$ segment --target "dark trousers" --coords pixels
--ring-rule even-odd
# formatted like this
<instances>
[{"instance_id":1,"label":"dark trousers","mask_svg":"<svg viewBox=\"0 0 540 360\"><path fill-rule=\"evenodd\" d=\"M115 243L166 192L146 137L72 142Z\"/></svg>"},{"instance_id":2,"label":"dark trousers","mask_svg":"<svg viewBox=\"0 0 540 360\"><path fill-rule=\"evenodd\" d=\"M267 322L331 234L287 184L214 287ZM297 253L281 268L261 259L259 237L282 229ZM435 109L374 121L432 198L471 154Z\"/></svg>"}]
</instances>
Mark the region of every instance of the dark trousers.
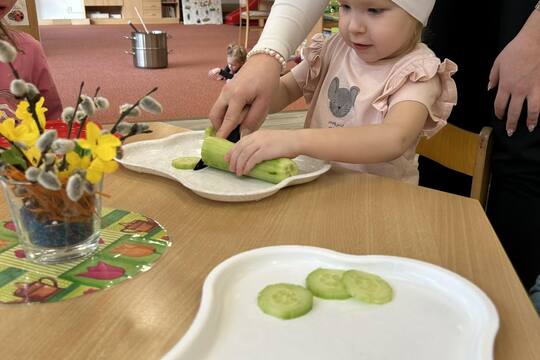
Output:
<instances>
[{"instance_id":1,"label":"dark trousers","mask_svg":"<svg viewBox=\"0 0 540 360\"><path fill-rule=\"evenodd\" d=\"M534 8L537 0L493 0L488 3L457 0L437 0L426 34L425 40L440 58L449 58L458 64L459 70L455 77L458 88L458 104L453 111L449 122L471 131L479 132L482 127L488 125L493 127L494 145L492 160L492 177L488 202L487 214L512 263L526 288L531 287L540 271L540 127L530 134L526 127L526 109L522 112L515 135L507 137L505 125L506 119L500 120L494 117L493 104L497 89L487 92L489 73L496 56L519 31ZM471 178L454 172L425 159L420 159L420 185L467 196L470 192ZM483 48L488 50L469 51L475 49Z\"/></svg>"}]
</instances>

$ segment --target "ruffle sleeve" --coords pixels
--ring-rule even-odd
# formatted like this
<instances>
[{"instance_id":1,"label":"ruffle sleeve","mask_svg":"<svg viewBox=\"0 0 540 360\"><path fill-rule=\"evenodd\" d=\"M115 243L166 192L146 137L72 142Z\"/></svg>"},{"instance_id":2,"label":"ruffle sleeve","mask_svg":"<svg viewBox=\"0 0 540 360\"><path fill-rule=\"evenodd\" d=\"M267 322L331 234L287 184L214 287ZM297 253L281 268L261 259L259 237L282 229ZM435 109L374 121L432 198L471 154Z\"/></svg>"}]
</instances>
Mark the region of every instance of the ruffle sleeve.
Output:
<instances>
[{"instance_id":1,"label":"ruffle sleeve","mask_svg":"<svg viewBox=\"0 0 540 360\"><path fill-rule=\"evenodd\" d=\"M311 102L315 91L319 82L323 64L322 53L325 40L324 35L320 33L313 36L310 45L303 50L304 60L308 63L309 67L304 84L303 90L303 94L307 102Z\"/></svg>"},{"instance_id":2,"label":"ruffle sleeve","mask_svg":"<svg viewBox=\"0 0 540 360\"><path fill-rule=\"evenodd\" d=\"M403 63L396 64L385 84L382 94L375 99L372 104L378 111L386 112L390 104L391 96L398 93L408 82L416 83L423 82L427 82L436 77L438 77L440 85L440 94L434 100L431 106L427 104L430 117L424 128L422 135L429 137L433 135L445 126L453 108L457 102L457 88L452 76L458 69L457 65L449 59L445 59L442 63L436 56L428 56L423 58L417 57Z\"/></svg>"}]
</instances>

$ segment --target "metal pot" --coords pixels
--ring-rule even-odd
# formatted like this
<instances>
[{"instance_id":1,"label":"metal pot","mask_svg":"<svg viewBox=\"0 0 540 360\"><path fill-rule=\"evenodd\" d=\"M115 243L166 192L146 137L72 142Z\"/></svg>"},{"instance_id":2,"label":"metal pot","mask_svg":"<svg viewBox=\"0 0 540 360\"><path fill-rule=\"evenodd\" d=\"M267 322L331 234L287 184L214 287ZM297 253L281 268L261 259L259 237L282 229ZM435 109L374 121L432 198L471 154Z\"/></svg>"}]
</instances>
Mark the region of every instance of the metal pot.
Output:
<instances>
[{"instance_id":1,"label":"metal pot","mask_svg":"<svg viewBox=\"0 0 540 360\"><path fill-rule=\"evenodd\" d=\"M132 51L126 51L126 53L133 55L133 62L135 67L142 68L166 68L168 65L168 57L167 40L169 36L164 31L151 31L150 33L142 32L132 32L130 36L125 36L126 38L131 40L132 46Z\"/></svg>"}]
</instances>

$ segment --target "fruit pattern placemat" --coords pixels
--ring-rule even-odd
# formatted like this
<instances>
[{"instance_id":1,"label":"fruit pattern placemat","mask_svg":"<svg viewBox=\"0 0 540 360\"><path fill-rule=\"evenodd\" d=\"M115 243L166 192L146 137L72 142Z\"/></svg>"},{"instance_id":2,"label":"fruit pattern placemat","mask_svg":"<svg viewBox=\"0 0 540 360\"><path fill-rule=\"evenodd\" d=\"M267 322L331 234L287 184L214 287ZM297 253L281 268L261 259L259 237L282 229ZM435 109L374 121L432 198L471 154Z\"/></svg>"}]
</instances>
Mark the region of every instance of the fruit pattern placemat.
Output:
<instances>
[{"instance_id":1,"label":"fruit pattern placemat","mask_svg":"<svg viewBox=\"0 0 540 360\"><path fill-rule=\"evenodd\" d=\"M164 228L154 220L139 214L121 210L103 208L102 213L102 229L99 242L99 249L93 256L60 264L48 265L41 265L26 260L24 251L19 244L13 221L0 221L0 303L13 304L40 302L45 303L63 301L113 286L150 269L153 265L165 252L171 244Z\"/></svg>"}]
</instances>

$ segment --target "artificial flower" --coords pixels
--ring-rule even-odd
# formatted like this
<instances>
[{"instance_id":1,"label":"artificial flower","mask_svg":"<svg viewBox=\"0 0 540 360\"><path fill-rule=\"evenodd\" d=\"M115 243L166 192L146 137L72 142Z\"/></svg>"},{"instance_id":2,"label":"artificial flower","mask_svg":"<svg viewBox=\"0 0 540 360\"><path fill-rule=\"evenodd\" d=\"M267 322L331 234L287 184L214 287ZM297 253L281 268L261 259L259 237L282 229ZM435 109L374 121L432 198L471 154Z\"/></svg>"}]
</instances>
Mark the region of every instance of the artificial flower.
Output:
<instances>
[{"instance_id":1,"label":"artificial flower","mask_svg":"<svg viewBox=\"0 0 540 360\"><path fill-rule=\"evenodd\" d=\"M98 126L92 122L88 122L86 128L86 139L78 139L79 145L84 149L90 149L93 156L97 157L106 162L113 160L117 153L117 148L121 145L121 141L115 136L108 133L102 134Z\"/></svg>"},{"instance_id":2,"label":"artificial flower","mask_svg":"<svg viewBox=\"0 0 540 360\"><path fill-rule=\"evenodd\" d=\"M86 174L86 178L90 183L95 184L99 182L102 178L104 173L111 173L117 170L118 166L117 162L113 160L105 161L99 158L95 158L92 162L88 168Z\"/></svg>"},{"instance_id":3,"label":"artificial flower","mask_svg":"<svg viewBox=\"0 0 540 360\"><path fill-rule=\"evenodd\" d=\"M16 114L17 118L21 120L23 124L25 124L30 127L36 131L38 131L37 126L31 112L29 110L30 105L28 101L22 99L17 106ZM45 115L47 108L43 107L44 99L42 96L39 101L35 105L35 112L38 118L41 129L44 129L46 120Z\"/></svg>"},{"instance_id":4,"label":"artificial flower","mask_svg":"<svg viewBox=\"0 0 540 360\"><path fill-rule=\"evenodd\" d=\"M67 163L67 167L65 170L59 171L58 175L60 179L66 179L76 170L82 170L86 169L90 166L91 160L89 156L80 156L76 151L71 151L66 154L65 159Z\"/></svg>"},{"instance_id":5,"label":"artificial flower","mask_svg":"<svg viewBox=\"0 0 540 360\"><path fill-rule=\"evenodd\" d=\"M39 132L35 131L27 126L28 125L23 123L16 125L14 118L9 118L0 123L0 134L10 141L15 142L21 143L27 146L34 144L39 135Z\"/></svg>"}]
</instances>

